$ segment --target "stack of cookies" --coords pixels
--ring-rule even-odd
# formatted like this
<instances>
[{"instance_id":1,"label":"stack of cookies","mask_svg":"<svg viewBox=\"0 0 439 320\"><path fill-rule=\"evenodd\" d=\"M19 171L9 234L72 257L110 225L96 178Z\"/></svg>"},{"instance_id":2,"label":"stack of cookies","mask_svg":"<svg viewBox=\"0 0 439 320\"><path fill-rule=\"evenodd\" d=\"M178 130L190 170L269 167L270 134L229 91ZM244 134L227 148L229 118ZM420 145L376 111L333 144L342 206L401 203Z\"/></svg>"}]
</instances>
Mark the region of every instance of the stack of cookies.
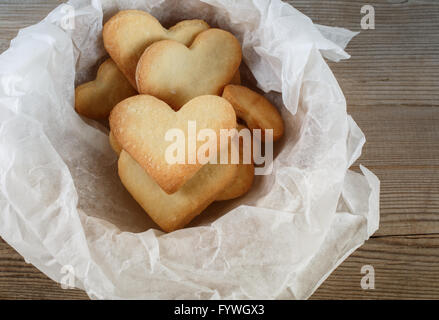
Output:
<instances>
[{"instance_id":1,"label":"stack of cookies","mask_svg":"<svg viewBox=\"0 0 439 320\"><path fill-rule=\"evenodd\" d=\"M143 11L127 10L116 14L104 25L103 34L104 45L110 57L100 67L95 80L78 86L75 93L75 108L80 115L96 120L109 119L109 141L114 151L119 154L118 173L123 185L148 214L164 231L169 232L183 227L213 202L238 198L249 191L253 182L255 168L253 162L243 162L242 140L238 144L228 143L226 149L227 153L240 155L238 161L219 162L220 155L224 150L221 140L205 136L200 142L200 134L207 132L219 138L225 132L235 132L241 138L240 132L252 130L262 130L261 141L268 139L264 132L270 132L270 139L277 141L283 134L283 121L276 108L261 95L241 85L239 69L242 57L240 42L230 33L221 29L211 28L202 20L185 20L168 29L164 28L157 19ZM216 161L200 161L200 154L205 158ZM198 138L191 140L192 134Z\"/></svg>"}]
</instances>

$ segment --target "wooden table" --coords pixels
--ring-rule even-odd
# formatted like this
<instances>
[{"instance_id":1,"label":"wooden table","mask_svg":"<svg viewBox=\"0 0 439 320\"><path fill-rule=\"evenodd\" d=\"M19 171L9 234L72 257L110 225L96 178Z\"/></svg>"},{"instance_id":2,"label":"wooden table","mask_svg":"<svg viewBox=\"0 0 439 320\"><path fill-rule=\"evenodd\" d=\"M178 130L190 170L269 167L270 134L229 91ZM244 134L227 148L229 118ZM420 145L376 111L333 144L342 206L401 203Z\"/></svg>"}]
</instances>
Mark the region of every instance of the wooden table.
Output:
<instances>
[{"instance_id":1,"label":"wooden table","mask_svg":"<svg viewBox=\"0 0 439 320\"><path fill-rule=\"evenodd\" d=\"M381 217L380 228L375 235L345 261L323 284L311 298L318 299L439 299L439 1L376 0L367 2L342 0L332 1L290 1L297 8L309 16L317 23L348 28L360 32L361 7L368 2L375 8L376 30L364 30L349 44L347 51L353 56L350 60L336 64L330 64L347 98L349 112L366 134L367 142L361 158L354 167L356 171L360 162L378 175L381 180ZM64 290L32 266L25 263L22 257L0 238L0 299L87 299L86 294L78 290ZM38 22L61 1L53 0L0 0L0 52L6 50L19 29ZM362 265L373 265L376 277L374 290L363 290L360 285Z\"/></svg>"}]
</instances>

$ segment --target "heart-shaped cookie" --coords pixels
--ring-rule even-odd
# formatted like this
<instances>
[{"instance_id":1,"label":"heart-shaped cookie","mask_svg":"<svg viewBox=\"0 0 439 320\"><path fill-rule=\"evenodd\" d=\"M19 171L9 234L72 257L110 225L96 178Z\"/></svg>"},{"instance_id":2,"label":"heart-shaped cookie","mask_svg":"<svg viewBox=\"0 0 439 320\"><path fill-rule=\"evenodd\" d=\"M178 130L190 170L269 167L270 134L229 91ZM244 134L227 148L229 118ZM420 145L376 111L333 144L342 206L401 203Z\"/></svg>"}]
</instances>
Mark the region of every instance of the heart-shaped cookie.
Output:
<instances>
[{"instance_id":1,"label":"heart-shaped cookie","mask_svg":"<svg viewBox=\"0 0 439 320\"><path fill-rule=\"evenodd\" d=\"M153 95L164 101L176 110L195 97L203 95L220 95L225 85L229 84L236 73L241 62L242 56L240 43L231 33L218 29L209 29L199 34L189 48L175 41L165 40L154 43L145 50L138 63L136 75L137 87L140 93Z\"/></svg>"},{"instance_id":2,"label":"heart-shaped cookie","mask_svg":"<svg viewBox=\"0 0 439 320\"><path fill-rule=\"evenodd\" d=\"M273 129L273 141L277 141L283 136L284 130L283 120L276 107L269 102L265 97L243 86L230 84L225 87L222 96L230 102L235 109L237 116L245 122L249 129L262 129L262 140L265 141L264 129Z\"/></svg>"},{"instance_id":3,"label":"heart-shaped cookie","mask_svg":"<svg viewBox=\"0 0 439 320\"><path fill-rule=\"evenodd\" d=\"M104 45L107 51L123 73L133 86L136 87L135 75L137 63L140 57L148 46L157 41L167 39L174 40L186 45L190 45L199 33L209 28L208 24L201 20L188 20L180 22L168 30L162 26L157 19L144 11L134 10L125 10L118 13L106 22L103 29L103 37Z\"/></svg>"},{"instance_id":4,"label":"heart-shaped cookie","mask_svg":"<svg viewBox=\"0 0 439 320\"><path fill-rule=\"evenodd\" d=\"M237 71L230 82L230 84L239 85L241 85L241 75L239 69Z\"/></svg>"},{"instance_id":5,"label":"heart-shaped cookie","mask_svg":"<svg viewBox=\"0 0 439 320\"><path fill-rule=\"evenodd\" d=\"M129 97L137 94L136 90L131 85L115 64L111 59L107 59L98 69L96 80L82 84L75 89L75 108L78 113L89 118L97 120L102 119L106 119L115 105L121 101Z\"/></svg>"},{"instance_id":6,"label":"heart-shaped cookie","mask_svg":"<svg viewBox=\"0 0 439 320\"><path fill-rule=\"evenodd\" d=\"M229 164L220 165L208 164L204 166L196 173L194 177L190 180L176 192L170 195L163 191L160 187L134 159L126 152L122 150L118 163L118 170L121 181L126 188L134 198L157 224L166 232L170 232L183 227L199 214L210 204L215 200L218 195L234 178L237 172L237 165Z\"/></svg>"},{"instance_id":7,"label":"heart-shaped cookie","mask_svg":"<svg viewBox=\"0 0 439 320\"><path fill-rule=\"evenodd\" d=\"M243 155L242 146L240 146L240 163L238 164L237 173L233 180L228 184L215 200L216 201L231 200L242 196L247 193L250 189L253 183L254 177L254 167L253 163L245 164L243 162ZM121 155L122 149L119 144L115 139L113 135L110 130L109 140L111 147L116 154ZM238 132L244 126L238 125ZM193 179L198 175L196 174L192 179Z\"/></svg>"},{"instance_id":8,"label":"heart-shaped cookie","mask_svg":"<svg viewBox=\"0 0 439 320\"><path fill-rule=\"evenodd\" d=\"M190 101L177 112L164 102L152 96L144 95L138 95L127 99L118 104L111 113L110 118L111 131L121 148L130 154L160 186L164 190L170 194L174 193L200 169L202 165L197 158L198 149L202 146L215 151L219 150L221 129L231 129L236 127L236 117L234 109L227 100L217 96L200 96ZM185 151L183 157L183 163L177 161L172 163L169 157L169 148L177 142L168 137L176 132L183 138L183 147ZM201 129L211 129L216 134L217 140L200 141L196 140ZM193 136L187 131L193 130ZM190 139L193 143L193 147L190 146Z\"/></svg>"},{"instance_id":9,"label":"heart-shaped cookie","mask_svg":"<svg viewBox=\"0 0 439 320\"><path fill-rule=\"evenodd\" d=\"M122 151L122 149L120 145L115 138L112 132L110 130L109 137L109 141L110 145L114 152L118 154L119 156Z\"/></svg>"},{"instance_id":10,"label":"heart-shaped cookie","mask_svg":"<svg viewBox=\"0 0 439 320\"><path fill-rule=\"evenodd\" d=\"M252 162L248 163L244 163L244 158L243 151L244 145L243 140L240 135L239 140L239 161L237 173L236 175L229 185L227 185L221 193L217 196L216 201L231 200L242 196L247 193L250 189L253 183L255 171L254 165ZM238 123L237 131L241 133L241 130L249 130L248 128ZM252 133L248 132L249 136ZM251 143L251 137L250 140Z\"/></svg>"}]
</instances>

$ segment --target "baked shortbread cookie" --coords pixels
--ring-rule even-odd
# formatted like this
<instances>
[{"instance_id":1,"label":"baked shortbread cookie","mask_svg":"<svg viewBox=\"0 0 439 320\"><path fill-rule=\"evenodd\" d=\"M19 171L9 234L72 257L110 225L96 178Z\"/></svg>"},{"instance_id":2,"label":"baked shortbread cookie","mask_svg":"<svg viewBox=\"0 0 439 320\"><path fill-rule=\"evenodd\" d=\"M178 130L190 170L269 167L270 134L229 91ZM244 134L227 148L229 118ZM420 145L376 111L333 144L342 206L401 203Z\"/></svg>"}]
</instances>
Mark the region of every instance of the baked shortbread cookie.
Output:
<instances>
[{"instance_id":1,"label":"baked shortbread cookie","mask_svg":"<svg viewBox=\"0 0 439 320\"><path fill-rule=\"evenodd\" d=\"M224 89L222 96L231 103L235 109L237 116L245 122L249 129L254 130L252 129L273 129L273 142L281 138L284 132L284 126L282 118L275 106L272 105L265 97L243 86L235 85L227 85ZM262 138L264 141L264 131L262 130Z\"/></svg>"},{"instance_id":2,"label":"baked shortbread cookie","mask_svg":"<svg viewBox=\"0 0 439 320\"><path fill-rule=\"evenodd\" d=\"M136 90L131 85L115 64L111 59L107 59L98 69L96 80L85 83L77 87L75 91L75 108L78 113L86 117L97 120L102 119L106 119L115 105L121 101L129 97L137 94Z\"/></svg>"},{"instance_id":3,"label":"baked shortbread cookie","mask_svg":"<svg viewBox=\"0 0 439 320\"><path fill-rule=\"evenodd\" d=\"M254 178L254 167L253 163L247 164L243 164L242 159L242 150L240 150L240 163L236 165L238 166L236 175L233 180L229 183L219 195L216 199L216 201L229 200L234 199L240 197L245 194L249 191L252 185ZM122 151L121 147L115 139L110 131L109 141L110 139L110 144L114 152L119 155Z\"/></svg>"},{"instance_id":4,"label":"baked shortbread cookie","mask_svg":"<svg viewBox=\"0 0 439 320\"><path fill-rule=\"evenodd\" d=\"M225 188L219 195L216 199L218 201L234 199L240 197L245 194L249 191L252 185L254 178L254 167L253 163L247 164L243 164L243 158L242 149L240 149L240 163L236 166L238 166L237 173L235 177L231 183L225 187ZM109 137L110 144L114 152L119 155L122 151L121 147L115 139L111 131ZM242 125L238 125L238 130L241 130L240 127Z\"/></svg>"},{"instance_id":5,"label":"baked shortbread cookie","mask_svg":"<svg viewBox=\"0 0 439 320\"><path fill-rule=\"evenodd\" d=\"M127 152L122 151L118 163L118 170L121 181L126 188L134 198L148 214L164 231L169 232L182 228L198 215L210 204L216 199L218 195L234 178L238 169L237 165L220 165L208 164L204 166L183 186L176 192L170 195L163 191L161 187L147 173Z\"/></svg>"},{"instance_id":6,"label":"baked shortbread cookie","mask_svg":"<svg viewBox=\"0 0 439 320\"><path fill-rule=\"evenodd\" d=\"M136 67L140 57L148 46L157 41L167 39L176 41L188 46L192 43L195 37L201 32L209 28L208 24L201 20L189 20L183 21L168 29L164 28L157 19L144 11L134 10L125 10L118 13L106 22L103 29L103 39L105 48L122 72L134 87L136 87L135 77Z\"/></svg>"},{"instance_id":7,"label":"baked shortbread cookie","mask_svg":"<svg viewBox=\"0 0 439 320\"><path fill-rule=\"evenodd\" d=\"M239 69L237 71L230 82L230 84L239 85L241 85L241 77Z\"/></svg>"},{"instance_id":8,"label":"baked shortbread cookie","mask_svg":"<svg viewBox=\"0 0 439 320\"><path fill-rule=\"evenodd\" d=\"M116 154L120 155L120 154L122 151L122 149L120 145L116 140L114 136L110 130L109 137L109 142L111 147Z\"/></svg>"},{"instance_id":9,"label":"baked shortbread cookie","mask_svg":"<svg viewBox=\"0 0 439 320\"><path fill-rule=\"evenodd\" d=\"M244 165L243 148L243 144L242 137L240 137L239 147L239 151L240 161L238 165L238 170L237 174L233 180L219 195L216 199L216 201L231 200L242 196L247 193L250 189L253 183L255 171L253 162ZM248 130L248 128L240 124L239 123L237 129L239 133L242 130ZM251 147L252 146L246 146Z\"/></svg>"},{"instance_id":10,"label":"baked shortbread cookie","mask_svg":"<svg viewBox=\"0 0 439 320\"><path fill-rule=\"evenodd\" d=\"M176 41L165 40L154 43L145 50L138 63L136 75L137 87L140 93L152 95L164 101L176 110L195 97L203 95L220 95L225 85L230 83L238 70L242 57L240 42L229 32L218 29L209 29L199 34L189 48Z\"/></svg>"},{"instance_id":11,"label":"baked shortbread cookie","mask_svg":"<svg viewBox=\"0 0 439 320\"><path fill-rule=\"evenodd\" d=\"M224 189L215 200L220 201L229 200L238 198L246 194L250 189L253 183L254 177L254 164L238 164L238 171L236 176Z\"/></svg>"},{"instance_id":12,"label":"baked shortbread cookie","mask_svg":"<svg viewBox=\"0 0 439 320\"><path fill-rule=\"evenodd\" d=\"M132 156L160 186L164 190L170 194L174 193L200 169L203 164L199 163L197 157L198 150L201 146L208 147L218 152L220 144L220 139L204 141L198 141L197 137L200 130L205 129L211 129L220 138L220 129L231 129L236 127L236 117L234 109L227 100L217 96L200 96L188 102L177 113L164 102L152 96L144 95L138 95L127 99L118 104L110 114L110 125L111 131L120 147ZM170 163L169 146L177 144L172 134L176 132L184 136L183 147L186 151L182 163ZM194 143L194 148L189 149L188 127L196 125L194 130L195 136L191 139ZM168 134L168 141L165 139Z\"/></svg>"}]
</instances>

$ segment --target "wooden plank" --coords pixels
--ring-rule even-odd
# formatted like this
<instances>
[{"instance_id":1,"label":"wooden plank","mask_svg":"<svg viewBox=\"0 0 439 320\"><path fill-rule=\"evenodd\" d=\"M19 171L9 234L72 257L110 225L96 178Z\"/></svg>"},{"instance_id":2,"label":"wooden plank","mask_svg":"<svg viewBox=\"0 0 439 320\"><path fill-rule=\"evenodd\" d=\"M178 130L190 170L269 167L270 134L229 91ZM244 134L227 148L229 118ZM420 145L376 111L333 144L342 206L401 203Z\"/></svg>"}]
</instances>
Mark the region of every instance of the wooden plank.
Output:
<instances>
[{"instance_id":1,"label":"wooden plank","mask_svg":"<svg viewBox=\"0 0 439 320\"><path fill-rule=\"evenodd\" d=\"M88 299L88 297L82 290L63 290L61 286L50 279L30 264L25 263L24 259L13 249L0 238L0 300L7 299Z\"/></svg>"},{"instance_id":2,"label":"wooden plank","mask_svg":"<svg viewBox=\"0 0 439 320\"><path fill-rule=\"evenodd\" d=\"M348 46L347 50L353 57L348 61L330 64L347 98L348 105L367 106L403 105L408 106L439 106L439 78L436 76L439 72L439 3L434 1L406 1L394 3L385 0L359 1L288 1L301 11L313 18L313 22L333 26L344 27L356 31L362 31ZM371 4L375 9L375 30L361 30L360 23L362 15L360 11L364 4Z\"/></svg>"},{"instance_id":3,"label":"wooden plank","mask_svg":"<svg viewBox=\"0 0 439 320\"><path fill-rule=\"evenodd\" d=\"M395 235L439 234L439 177L438 168L406 167L372 167L373 170L381 180L380 226L375 236Z\"/></svg>"},{"instance_id":4,"label":"wooden plank","mask_svg":"<svg viewBox=\"0 0 439 320\"><path fill-rule=\"evenodd\" d=\"M362 156L357 164L361 163L372 168L383 167L399 167L438 168L439 164L439 107L420 106L415 108L411 106L385 105L387 106L370 106L366 107L350 106L349 109L350 113L365 134L367 141L363 149Z\"/></svg>"},{"instance_id":5,"label":"wooden plank","mask_svg":"<svg viewBox=\"0 0 439 320\"><path fill-rule=\"evenodd\" d=\"M380 237L371 239L364 245L350 256L323 284L311 298L315 299L439 299L439 293L439 246L439 235L434 235L426 236ZM86 294L79 290L65 290L42 274L34 267L25 263L22 257L0 239L0 299L87 299ZM375 290L362 290L360 283L362 277L361 268L365 265L373 265L375 272Z\"/></svg>"},{"instance_id":6,"label":"wooden plank","mask_svg":"<svg viewBox=\"0 0 439 320\"><path fill-rule=\"evenodd\" d=\"M10 41L17 35L19 29L35 24L44 19L47 14L64 1L56 0L39 1L35 0L31 2L27 1L8 1L0 0L0 53L6 50L9 46Z\"/></svg>"},{"instance_id":7,"label":"wooden plank","mask_svg":"<svg viewBox=\"0 0 439 320\"><path fill-rule=\"evenodd\" d=\"M383 237L370 239L338 267L314 294L311 299L439 299L439 235L425 236ZM365 265L372 265L375 272L375 290L363 290L360 283L363 276L360 269Z\"/></svg>"}]
</instances>

